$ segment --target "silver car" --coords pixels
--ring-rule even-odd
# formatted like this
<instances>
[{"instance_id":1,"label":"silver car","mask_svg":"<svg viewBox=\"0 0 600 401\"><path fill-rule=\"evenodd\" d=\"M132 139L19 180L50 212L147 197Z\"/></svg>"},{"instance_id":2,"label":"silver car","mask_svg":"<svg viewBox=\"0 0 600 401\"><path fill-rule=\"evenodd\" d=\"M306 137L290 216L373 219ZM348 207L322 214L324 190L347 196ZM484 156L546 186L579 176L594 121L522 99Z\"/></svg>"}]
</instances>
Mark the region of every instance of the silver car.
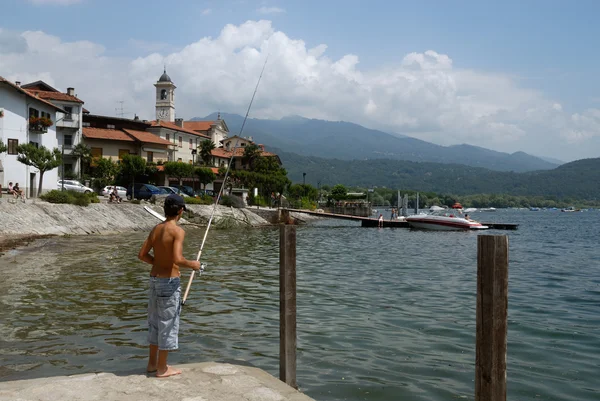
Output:
<instances>
[{"instance_id":1,"label":"silver car","mask_svg":"<svg viewBox=\"0 0 600 401\"><path fill-rule=\"evenodd\" d=\"M57 183L57 189L62 191L63 187L63 182L64 184L64 190L70 190L78 192L89 193L93 192L93 189L89 187L85 186L78 181L76 180L58 180Z\"/></svg>"}]
</instances>

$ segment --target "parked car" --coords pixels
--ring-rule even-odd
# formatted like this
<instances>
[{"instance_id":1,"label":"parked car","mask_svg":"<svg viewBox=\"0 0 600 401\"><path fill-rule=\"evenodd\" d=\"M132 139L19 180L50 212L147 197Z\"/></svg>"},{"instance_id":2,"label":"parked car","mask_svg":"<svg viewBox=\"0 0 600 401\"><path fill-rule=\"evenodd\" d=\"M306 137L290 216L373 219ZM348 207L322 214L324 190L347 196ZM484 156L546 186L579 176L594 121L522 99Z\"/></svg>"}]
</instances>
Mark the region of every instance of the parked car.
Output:
<instances>
[{"instance_id":1,"label":"parked car","mask_svg":"<svg viewBox=\"0 0 600 401\"><path fill-rule=\"evenodd\" d=\"M159 186L158 188L165 190L169 194L179 194L183 196L184 197L190 197L186 193L182 191L180 192L178 188L176 188L168 186Z\"/></svg>"},{"instance_id":2,"label":"parked car","mask_svg":"<svg viewBox=\"0 0 600 401\"><path fill-rule=\"evenodd\" d=\"M206 190L202 189L196 191L197 195L201 196L204 195L208 195L212 197L218 196L217 195L217 193L215 191L207 189Z\"/></svg>"},{"instance_id":3,"label":"parked car","mask_svg":"<svg viewBox=\"0 0 600 401\"><path fill-rule=\"evenodd\" d=\"M126 197L130 200L134 198L142 200L149 200L152 196L163 195L168 195L167 191L166 191L155 186L150 184L140 183L135 183L134 186L133 195L131 190L131 186L127 187Z\"/></svg>"},{"instance_id":4,"label":"parked car","mask_svg":"<svg viewBox=\"0 0 600 401\"><path fill-rule=\"evenodd\" d=\"M63 181L64 183L64 190L70 190L78 192L89 193L93 192L93 189L82 184L79 181L75 180L58 180L57 183L57 189L62 191L63 187Z\"/></svg>"},{"instance_id":5,"label":"parked car","mask_svg":"<svg viewBox=\"0 0 600 401\"><path fill-rule=\"evenodd\" d=\"M173 185L172 187L177 190L181 190L180 191L188 196L193 197L195 197L194 191L192 187L183 185Z\"/></svg>"},{"instance_id":6,"label":"parked car","mask_svg":"<svg viewBox=\"0 0 600 401\"><path fill-rule=\"evenodd\" d=\"M122 198L125 198L127 194L127 189L124 187L120 186L116 186L117 190L118 196ZM107 186L102 189L102 195L105 196L109 196L113 189L113 186Z\"/></svg>"}]
</instances>

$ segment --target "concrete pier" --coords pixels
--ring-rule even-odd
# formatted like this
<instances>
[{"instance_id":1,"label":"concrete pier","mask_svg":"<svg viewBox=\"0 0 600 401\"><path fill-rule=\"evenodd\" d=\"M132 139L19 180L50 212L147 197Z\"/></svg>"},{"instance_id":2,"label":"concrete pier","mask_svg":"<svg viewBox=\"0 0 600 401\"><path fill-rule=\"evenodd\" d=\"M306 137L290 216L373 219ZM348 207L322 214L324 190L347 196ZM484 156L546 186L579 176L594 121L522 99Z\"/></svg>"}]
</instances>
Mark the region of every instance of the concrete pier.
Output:
<instances>
[{"instance_id":1,"label":"concrete pier","mask_svg":"<svg viewBox=\"0 0 600 401\"><path fill-rule=\"evenodd\" d=\"M52 377L4 382L0 382L0 401L90 401L94 400L113 401L149 401L154 400L187 401L315 401L262 370L252 367L226 363L207 362L175 366L183 371L181 375L165 378L157 378L138 372L97 373Z\"/></svg>"}]
</instances>

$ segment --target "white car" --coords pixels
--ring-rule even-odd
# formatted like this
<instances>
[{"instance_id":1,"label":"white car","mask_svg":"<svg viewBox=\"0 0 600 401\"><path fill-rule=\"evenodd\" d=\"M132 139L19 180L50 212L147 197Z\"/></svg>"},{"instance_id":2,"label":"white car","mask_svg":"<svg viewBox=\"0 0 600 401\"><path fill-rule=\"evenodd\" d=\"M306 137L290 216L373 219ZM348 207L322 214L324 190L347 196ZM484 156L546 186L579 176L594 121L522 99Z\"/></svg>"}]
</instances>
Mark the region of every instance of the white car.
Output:
<instances>
[{"instance_id":1,"label":"white car","mask_svg":"<svg viewBox=\"0 0 600 401\"><path fill-rule=\"evenodd\" d=\"M117 190L118 196L124 199L126 198L126 195L127 191L125 187L120 186L116 186ZM113 189L113 186L107 186L103 188L102 193L103 196L109 196Z\"/></svg>"},{"instance_id":2,"label":"white car","mask_svg":"<svg viewBox=\"0 0 600 401\"><path fill-rule=\"evenodd\" d=\"M89 187L85 186L78 181L76 180L58 180L57 183L57 189L62 191L63 187L63 181L64 183L64 190L69 190L78 192L89 193L93 192L93 189Z\"/></svg>"}]
</instances>

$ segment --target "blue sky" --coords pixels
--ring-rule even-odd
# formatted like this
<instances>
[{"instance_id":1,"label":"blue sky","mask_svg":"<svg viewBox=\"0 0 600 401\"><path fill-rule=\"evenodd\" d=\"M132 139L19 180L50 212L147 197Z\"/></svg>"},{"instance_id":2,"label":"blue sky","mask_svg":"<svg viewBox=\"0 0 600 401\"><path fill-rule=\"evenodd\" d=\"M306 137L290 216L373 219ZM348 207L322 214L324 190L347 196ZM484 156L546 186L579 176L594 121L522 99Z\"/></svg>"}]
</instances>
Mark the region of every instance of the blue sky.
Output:
<instances>
[{"instance_id":1,"label":"blue sky","mask_svg":"<svg viewBox=\"0 0 600 401\"><path fill-rule=\"evenodd\" d=\"M436 73L412 75L409 81L423 79L423 86L409 89L423 94L421 89L445 74L425 95L421 109L411 111L418 114L430 105L432 96L454 96L457 110L470 111L473 105L461 103L462 99L485 99L487 111L477 110L485 119L467 124L475 133L484 123L491 128L490 135L477 138L474 133L463 136L456 133L465 127L458 115L438 119L438 115L401 119L382 123L385 113L372 118L357 118L353 121L371 127L393 130L443 144L452 136L453 143L467 142L509 152L519 150L565 159L598 156L600 117L594 112L600 108L600 81L595 77L600 65L597 41L600 36L600 1L429 1L425 2L336 0L328 1L183 1L45 0L3 0L0 26L5 37L0 36L0 51L10 37L28 31L41 31L65 44L86 41L95 45L92 56L109 65L129 66L137 72L141 64L155 69L161 56L174 74L173 81L185 83L188 79L177 74L189 67L182 55L189 55L185 48L206 38L217 41L227 23L239 28L248 21L268 20L270 34L282 33L289 40L303 42L307 50L325 43L326 51L320 56L334 63L351 54L358 58L353 68L358 70L362 87L373 93L374 82L381 83L386 73L391 74L407 61L407 55L431 52L451 58L451 66L435 66ZM295 107L265 106L261 116L275 118L283 114L303 112L317 118L346 119L343 113L320 113L290 101ZM569 140L580 143L567 153L560 147L537 150L534 145L552 128ZM544 115L528 119L534 104L545 103L561 113L561 117ZM528 140L491 141L495 128L508 126L514 137ZM60 72L38 67L40 76L50 78L59 86L70 85ZM222 110L239 112L237 103L224 98L210 102ZM0 74L11 78L18 63L12 60L4 65L0 59ZM228 53L228 66L243 47L260 48L259 42L248 42ZM137 82L132 90L141 92L128 101L133 108L143 107L136 103L145 92ZM406 105L402 102L383 107L381 97L373 101L381 112ZM534 134L536 122L556 118L561 120L552 127L543 126ZM527 104L507 115L512 96ZM449 109L446 99L435 103L438 114ZM451 95L438 92L440 83L447 84L450 79ZM486 88L498 76L502 77L497 91ZM97 97L84 85L87 100ZM35 66L28 65L27 74L36 75ZM182 99L195 100L182 89ZM270 102L275 102L281 94L273 94ZM514 87L514 93L509 93L505 86ZM151 102L145 108L152 114ZM197 112L210 110L208 105ZM295 81L293 73L286 78ZM374 110L365 104L365 110ZM347 88L335 87L342 92Z\"/></svg>"}]
</instances>

